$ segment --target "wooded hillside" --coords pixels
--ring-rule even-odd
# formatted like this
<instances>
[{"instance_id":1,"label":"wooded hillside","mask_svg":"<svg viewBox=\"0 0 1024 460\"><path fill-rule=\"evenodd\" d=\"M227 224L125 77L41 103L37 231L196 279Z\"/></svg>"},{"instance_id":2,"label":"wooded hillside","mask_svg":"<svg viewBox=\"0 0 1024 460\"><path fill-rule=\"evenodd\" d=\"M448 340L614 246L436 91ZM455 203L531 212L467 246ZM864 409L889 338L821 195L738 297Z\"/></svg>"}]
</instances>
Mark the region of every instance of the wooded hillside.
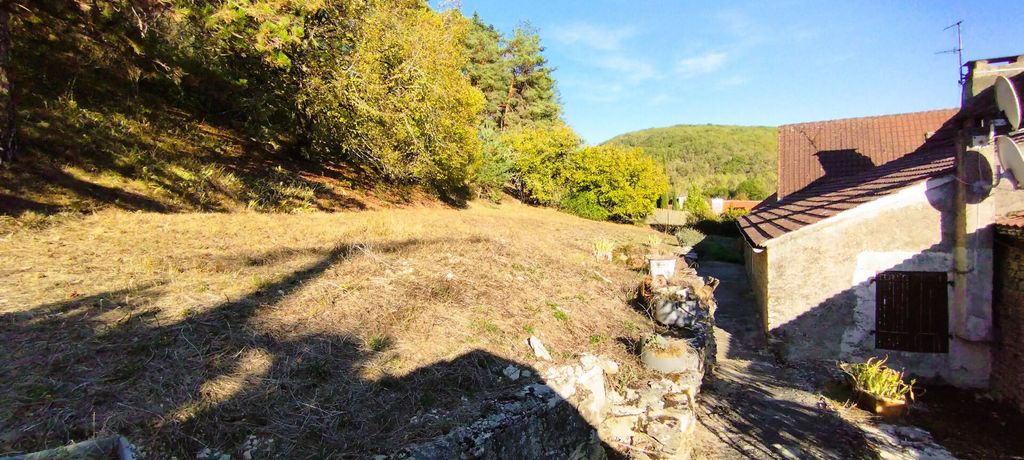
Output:
<instances>
[{"instance_id":1,"label":"wooded hillside","mask_svg":"<svg viewBox=\"0 0 1024 460\"><path fill-rule=\"evenodd\" d=\"M619 168L614 190L594 181L572 180L581 168L591 170L629 155L618 149L602 149L574 156L581 143L566 141L543 168L554 194L550 199L531 196L527 182L536 178L534 150L513 148L506 135L532 138L565 128L554 79L537 30L525 25L503 34L477 16L464 17L458 9L433 9L424 0L213 0L13 0L0 5L0 215L86 211L109 206L151 211L232 210L280 211L357 209L437 198L454 205L480 195L499 199L504 190L520 190L523 201L559 207L564 196L587 195L588 203L603 209L595 215L621 220L637 220L650 210L665 181L660 171L641 160L644 176ZM594 163L568 162L571 157Z\"/></svg>"},{"instance_id":2,"label":"wooded hillside","mask_svg":"<svg viewBox=\"0 0 1024 460\"><path fill-rule=\"evenodd\" d=\"M754 127L711 125L679 125L670 127L646 129L619 135L605 143L642 148L658 162L666 164L670 181L675 192L685 192L695 184L707 196L717 196L744 199L764 199L776 190L777 182L777 156L778 146L777 129L772 127Z\"/></svg>"}]
</instances>

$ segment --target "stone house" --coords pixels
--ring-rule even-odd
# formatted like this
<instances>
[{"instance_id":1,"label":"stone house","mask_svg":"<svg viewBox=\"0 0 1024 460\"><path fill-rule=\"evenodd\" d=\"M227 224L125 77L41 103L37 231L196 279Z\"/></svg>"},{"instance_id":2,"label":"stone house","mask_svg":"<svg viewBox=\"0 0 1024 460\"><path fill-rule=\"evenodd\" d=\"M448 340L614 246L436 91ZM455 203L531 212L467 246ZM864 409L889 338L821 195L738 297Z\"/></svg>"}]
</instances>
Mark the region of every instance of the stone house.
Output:
<instances>
[{"instance_id":1,"label":"stone house","mask_svg":"<svg viewBox=\"0 0 1024 460\"><path fill-rule=\"evenodd\" d=\"M995 280L993 305L996 336L993 352L993 365L991 377L991 387L993 395L1016 404L1020 411L1024 412L1024 344L1024 215L999 219L996 226L995 265Z\"/></svg>"},{"instance_id":2,"label":"stone house","mask_svg":"<svg viewBox=\"0 0 1024 460\"><path fill-rule=\"evenodd\" d=\"M1009 179L997 180L999 171L994 137L1010 134L1024 143L1024 131L1013 132L996 106L992 85L998 75L1005 75L1024 91L1024 56L969 62L962 108L797 124L779 127L779 185L777 193L738 220L745 242L745 262L760 309L765 331L787 360L862 360L872 356L889 356L890 363L922 378L938 380L965 387L987 387L993 367L992 354L996 333L993 318L993 266L996 218L1024 209L1024 191L1017 191Z\"/></svg>"}]
</instances>

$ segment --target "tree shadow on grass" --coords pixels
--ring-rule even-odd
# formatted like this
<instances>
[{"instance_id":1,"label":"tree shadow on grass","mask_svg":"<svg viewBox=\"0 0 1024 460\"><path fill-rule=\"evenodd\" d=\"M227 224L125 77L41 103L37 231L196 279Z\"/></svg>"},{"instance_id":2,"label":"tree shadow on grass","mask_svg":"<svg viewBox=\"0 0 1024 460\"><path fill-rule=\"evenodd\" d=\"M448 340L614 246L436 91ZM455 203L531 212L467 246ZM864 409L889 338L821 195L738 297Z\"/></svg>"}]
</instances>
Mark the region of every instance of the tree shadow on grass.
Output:
<instances>
[{"instance_id":1,"label":"tree shadow on grass","mask_svg":"<svg viewBox=\"0 0 1024 460\"><path fill-rule=\"evenodd\" d=\"M417 370L408 375L377 380L365 377L365 367L382 353L355 339L353 331L303 333L299 331L273 331L261 324L259 314L336 265L344 263L363 249L361 244L342 244L318 252L316 260L277 282L197 314L186 313L179 318L167 318L152 302L164 294L158 286L146 286L58 302L0 316L0 343L14 344L0 359L0 381L9 382L0 391L0 451L36 451L103 434L118 433L147 448L156 458L193 458L203 448L240 455L250 435L261 441L254 457L294 458L363 456L390 451L448 433L453 427L473 423L482 416L502 409L513 386L500 372L508 365L523 366L479 350ZM575 410L563 408L563 425L550 424L548 430L531 431L541 449L537 457L563 457L553 445L575 439L571 436L551 437L567 427L584 430L589 426ZM388 253L443 241L410 240L373 246L375 252ZM241 263L281 260L294 252L274 251ZM521 425L511 424L497 428L514 430ZM531 440L519 433L511 438ZM512 448L499 442L495 448Z\"/></svg>"},{"instance_id":2,"label":"tree shadow on grass","mask_svg":"<svg viewBox=\"0 0 1024 460\"><path fill-rule=\"evenodd\" d=\"M59 211L60 207L56 205L44 203L4 193L0 193L0 215L18 216L26 212L33 212L41 214L54 214Z\"/></svg>"}]
</instances>

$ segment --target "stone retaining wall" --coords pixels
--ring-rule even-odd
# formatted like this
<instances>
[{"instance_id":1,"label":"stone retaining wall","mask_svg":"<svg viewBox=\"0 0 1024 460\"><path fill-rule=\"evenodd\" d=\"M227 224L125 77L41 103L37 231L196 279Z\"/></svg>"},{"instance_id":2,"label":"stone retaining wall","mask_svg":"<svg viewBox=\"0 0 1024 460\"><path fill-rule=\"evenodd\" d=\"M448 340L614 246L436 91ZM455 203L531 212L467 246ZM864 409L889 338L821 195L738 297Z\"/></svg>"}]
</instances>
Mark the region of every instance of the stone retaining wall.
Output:
<instances>
[{"instance_id":1,"label":"stone retaining wall","mask_svg":"<svg viewBox=\"0 0 1024 460\"><path fill-rule=\"evenodd\" d=\"M544 361L546 353L535 337L528 341L540 360L532 372L538 372L542 382L526 384L517 393L485 403L481 419L471 425L458 428L441 437L409 447L387 457L407 459L496 458L604 459L611 451L634 457L656 459L689 459L692 451L692 435L696 426L695 401L705 374L713 367L715 354L713 329L714 283L709 285L692 270L683 268L671 284L662 283L654 287L647 281L644 299L650 309L678 308L670 315L673 335L687 338L694 363L693 369L635 382L621 394L610 385L608 376L618 373L619 363L586 353L575 364L552 365ZM519 379L521 369L511 366L502 372L512 380ZM660 320L667 318L662 314L651 314Z\"/></svg>"},{"instance_id":2,"label":"stone retaining wall","mask_svg":"<svg viewBox=\"0 0 1024 460\"><path fill-rule=\"evenodd\" d=\"M481 419L469 426L458 428L446 435L424 443L406 448L389 457L403 459L532 458L539 459L605 459L604 451L593 427L582 417L574 406L543 384L533 384L525 387L518 393L505 400L497 400L489 402Z\"/></svg>"}]
</instances>

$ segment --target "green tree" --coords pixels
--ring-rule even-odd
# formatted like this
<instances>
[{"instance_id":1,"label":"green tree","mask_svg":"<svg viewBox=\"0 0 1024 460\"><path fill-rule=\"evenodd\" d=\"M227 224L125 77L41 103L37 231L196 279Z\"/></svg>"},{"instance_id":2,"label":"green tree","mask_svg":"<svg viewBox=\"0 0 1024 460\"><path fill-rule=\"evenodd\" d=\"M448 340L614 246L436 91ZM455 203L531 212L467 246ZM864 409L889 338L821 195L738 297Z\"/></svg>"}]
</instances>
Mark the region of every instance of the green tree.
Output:
<instances>
[{"instance_id":1,"label":"green tree","mask_svg":"<svg viewBox=\"0 0 1024 460\"><path fill-rule=\"evenodd\" d=\"M493 127L485 125L480 128L480 135L482 143L482 151L479 165L476 169L475 181L479 194L486 197L494 202L500 202L504 187L511 181L515 166L512 150L500 137Z\"/></svg>"},{"instance_id":2,"label":"green tree","mask_svg":"<svg viewBox=\"0 0 1024 460\"><path fill-rule=\"evenodd\" d=\"M553 69L548 66L537 32L529 24L516 29L504 49L504 54L511 68L511 73L508 77L505 99L500 109L497 124L501 129L530 124L549 124L558 121L561 114L561 108L558 102L554 79L552 75Z\"/></svg>"},{"instance_id":3,"label":"green tree","mask_svg":"<svg viewBox=\"0 0 1024 460\"><path fill-rule=\"evenodd\" d=\"M478 116L484 105L483 96L461 72L466 62L463 45L465 22L458 20L454 11L441 14L435 13L419 1L380 2L360 19L356 41L349 53L325 53L310 65L309 76L298 100L314 122L314 147L322 154L341 152L389 179L409 183L426 180L448 187L458 186L471 176L480 152L480 143L477 133Z\"/></svg>"},{"instance_id":4,"label":"green tree","mask_svg":"<svg viewBox=\"0 0 1024 460\"><path fill-rule=\"evenodd\" d=\"M199 36L190 49L212 63L214 73L233 83L252 127L273 133L292 132L289 141L309 157L324 161L343 160L383 178L402 183L428 182L445 188L460 187L474 174L480 151L477 128L484 98L463 73L467 60L464 45L468 24L456 11L435 12L422 0L368 1L364 0L225 0L182 10L193 24L199 24L210 38Z\"/></svg>"},{"instance_id":5,"label":"green tree","mask_svg":"<svg viewBox=\"0 0 1024 460\"><path fill-rule=\"evenodd\" d=\"M466 34L465 43L468 61L465 67L465 71L471 84L478 88L484 95L486 102L484 113L484 124L496 126L499 115L507 94L508 82L512 74L511 66L504 55L502 35L491 25L484 22L475 12L469 20L469 29Z\"/></svg>"},{"instance_id":6,"label":"green tree","mask_svg":"<svg viewBox=\"0 0 1024 460\"><path fill-rule=\"evenodd\" d=\"M659 196L668 189L668 181L661 166L640 149L615 146L598 146L579 149L570 155L564 173L566 187L573 195L592 194L598 204L605 209L611 219L630 222L639 222L653 210Z\"/></svg>"},{"instance_id":7,"label":"green tree","mask_svg":"<svg viewBox=\"0 0 1024 460\"><path fill-rule=\"evenodd\" d=\"M692 219L699 220L708 219L711 215L711 207L699 185L695 184L691 184L688 189L686 198L683 204L683 209L690 214Z\"/></svg>"},{"instance_id":8,"label":"green tree","mask_svg":"<svg viewBox=\"0 0 1024 460\"><path fill-rule=\"evenodd\" d=\"M751 127L704 125L681 125L672 127L648 129L620 135L606 142L610 144L641 147L654 158L665 159L673 183L680 184L697 183L709 196L738 197L744 194L751 199L763 199L775 190L777 179L777 129L768 127Z\"/></svg>"},{"instance_id":9,"label":"green tree","mask_svg":"<svg viewBox=\"0 0 1024 460\"><path fill-rule=\"evenodd\" d=\"M12 48L11 31L11 10L13 6L13 2L9 0L0 0L0 164L12 161L16 152L17 114L17 108L15 104L13 84L10 73Z\"/></svg>"},{"instance_id":10,"label":"green tree","mask_svg":"<svg viewBox=\"0 0 1024 460\"><path fill-rule=\"evenodd\" d=\"M563 174L567 157L581 145L581 140L571 128L563 124L521 127L508 131L501 136L501 141L507 145L511 152L514 165L512 180L520 191L521 199L541 204L554 205L560 201L565 190Z\"/></svg>"},{"instance_id":11,"label":"green tree","mask_svg":"<svg viewBox=\"0 0 1024 460\"><path fill-rule=\"evenodd\" d=\"M740 199L762 200L767 197L772 193L772 189L762 177L755 177L746 179L737 185L731 198Z\"/></svg>"}]
</instances>

